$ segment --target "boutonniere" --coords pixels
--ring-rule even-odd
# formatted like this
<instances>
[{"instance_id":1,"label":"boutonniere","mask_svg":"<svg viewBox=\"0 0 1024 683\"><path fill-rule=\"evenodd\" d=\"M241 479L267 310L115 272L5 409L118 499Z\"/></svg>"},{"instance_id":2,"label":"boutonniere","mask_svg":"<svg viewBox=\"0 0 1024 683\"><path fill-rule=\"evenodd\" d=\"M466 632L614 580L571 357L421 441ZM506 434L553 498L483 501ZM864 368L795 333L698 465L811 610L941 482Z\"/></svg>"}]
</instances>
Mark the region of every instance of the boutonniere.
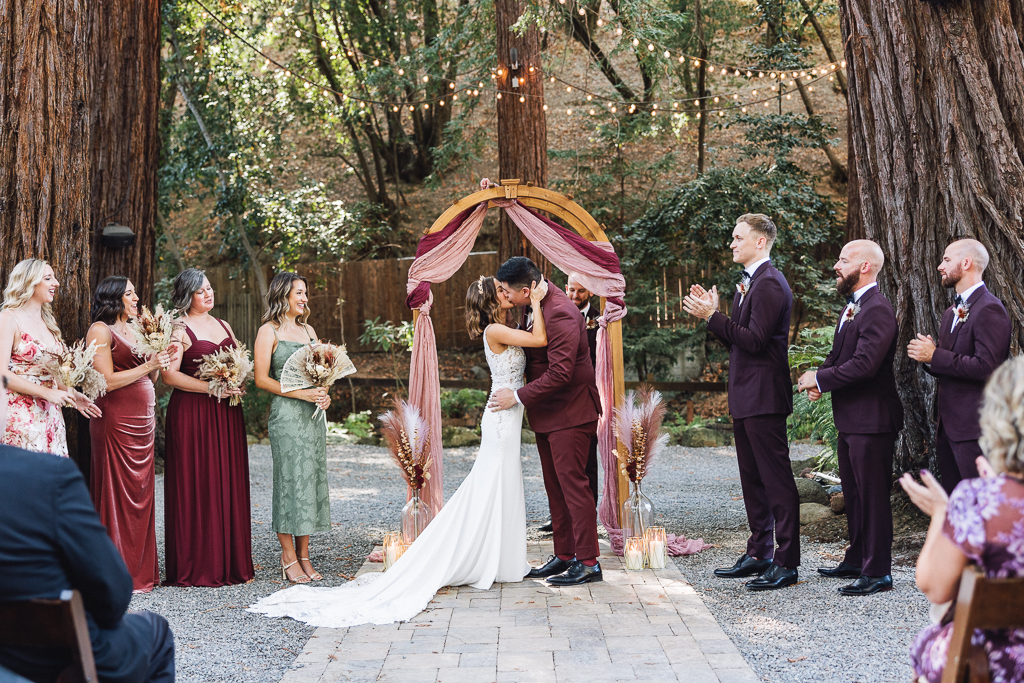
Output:
<instances>
[{"instance_id":1,"label":"boutonniere","mask_svg":"<svg viewBox=\"0 0 1024 683\"><path fill-rule=\"evenodd\" d=\"M956 307L955 312L957 323L963 323L967 321L969 316L971 305L964 303Z\"/></svg>"},{"instance_id":2,"label":"boutonniere","mask_svg":"<svg viewBox=\"0 0 1024 683\"><path fill-rule=\"evenodd\" d=\"M587 319L586 325L586 329L589 330L596 329L599 325L597 317L591 319Z\"/></svg>"},{"instance_id":3,"label":"boutonniere","mask_svg":"<svg viewBox=\"0 0 1024 683\"><path fill-rule=\"evenodd\" d=\"M847 308L845 318L846 321L853 321L856 316L859 312L861 308L860 303L851 303Z\"/></svg>"},{"instance_id":4,"label":"boutonniere","mask_svg":"<svg viewBox=\"0 0 1024 683\"><path fill-rule=\"evenodd\" d=\"M737 293L744 297L747 292L748 285L744 283L740 283L736 285L737 289Z\"/></svg>"}]
</instances>

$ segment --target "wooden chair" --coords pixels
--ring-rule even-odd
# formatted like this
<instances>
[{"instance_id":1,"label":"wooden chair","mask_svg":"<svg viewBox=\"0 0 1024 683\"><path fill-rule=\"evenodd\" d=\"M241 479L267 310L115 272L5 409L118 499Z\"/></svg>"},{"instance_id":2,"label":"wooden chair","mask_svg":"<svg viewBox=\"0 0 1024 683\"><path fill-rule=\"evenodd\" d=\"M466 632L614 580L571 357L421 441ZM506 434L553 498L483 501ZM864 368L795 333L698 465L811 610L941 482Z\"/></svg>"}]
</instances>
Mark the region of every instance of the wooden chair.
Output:
<instances>
[{"instance_id":1,"label":"wooden chair","mask_svg":"<svg viewBox=\"0 0 1024 683\"><path fill-rule=\"evenodd\" d=\"M58 679L58 683L97 683L98 681L82 597L77 590L64 590L59 599L53 600L38 599L17 601L0 601L0 644L27 647L57 647L70 649L76 662L64 670Z\"/></svg>"},{"instance_id":2,"label":"wooden chair","mask_svg":"<svg viewBox=\"0 0 1024 683\"><path fill-rule=\"evenodd\" d=\"M986 683L990 681L988 659L983 647L971 647L971 636L975 629L993 629L1024 628L1024 577L1005 579L989 579L977 566L969 565L962 574L954 615L954 627L949 646L946 666L943 673L942 683Z\"/></svg>"}]
</instances>

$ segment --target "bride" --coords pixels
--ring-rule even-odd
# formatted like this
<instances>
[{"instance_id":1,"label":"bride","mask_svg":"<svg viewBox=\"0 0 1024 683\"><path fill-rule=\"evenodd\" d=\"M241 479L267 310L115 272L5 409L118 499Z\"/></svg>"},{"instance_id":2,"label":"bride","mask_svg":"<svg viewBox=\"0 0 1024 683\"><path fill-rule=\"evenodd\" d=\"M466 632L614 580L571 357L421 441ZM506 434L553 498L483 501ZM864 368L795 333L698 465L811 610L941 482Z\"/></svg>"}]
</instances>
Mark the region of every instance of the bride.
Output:
<instances>
[{"instance_id":1,"label":"bride","mask_svg":"<svg viewBox=\"0 0 1024 683\"><path fill-rule=\"evenodd\" d=\"M303 585L279 591L258 601L248 611L275 617L289 617L319 627L338 628L363 624L384 624L409 620L425 608L438 590L447 585L468 585L485 591L495 582L519 582L531 570L526 559L525 505L520 455L520 444L523 407L517 404L513 409L497 412L485 411L481 424L482 439L474 466L453 496L404 554L386 573L368 573L340 587L316 588ZM548 292L546 283L534 284L531 291L533 331L514 330L502 323L513 305L498 293L493 279L483 276L470 286L466 299L466 324L471 338L483 336L485 352L492 378L492 393L498 388L520 389L523 385L525 355L521 347L543 347L547 342L540 302Z\"/></svg>"}]
</instances>

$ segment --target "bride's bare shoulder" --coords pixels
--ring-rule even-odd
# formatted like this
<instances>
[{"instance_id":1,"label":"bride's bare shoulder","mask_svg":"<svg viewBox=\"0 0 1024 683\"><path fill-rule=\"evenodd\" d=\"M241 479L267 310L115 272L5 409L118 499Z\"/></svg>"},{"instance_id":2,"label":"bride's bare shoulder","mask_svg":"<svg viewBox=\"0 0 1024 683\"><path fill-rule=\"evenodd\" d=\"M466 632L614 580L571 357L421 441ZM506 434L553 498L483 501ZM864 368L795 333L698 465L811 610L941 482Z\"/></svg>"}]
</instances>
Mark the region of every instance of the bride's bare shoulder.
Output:
<instances>
[{"instance_id":1,"label":"bride's bare shoulder","mask_svg":"<svg viewBox=\"0 0 1024 683\"><path fill-rule=\"evenodd\" d=\"M509 328L502 324L498 323L492 323L485 328L483 336L485 343L492 352L496 354L500 354L506 349L508 345L507 341Z\"/></svg>"}]
</instances>

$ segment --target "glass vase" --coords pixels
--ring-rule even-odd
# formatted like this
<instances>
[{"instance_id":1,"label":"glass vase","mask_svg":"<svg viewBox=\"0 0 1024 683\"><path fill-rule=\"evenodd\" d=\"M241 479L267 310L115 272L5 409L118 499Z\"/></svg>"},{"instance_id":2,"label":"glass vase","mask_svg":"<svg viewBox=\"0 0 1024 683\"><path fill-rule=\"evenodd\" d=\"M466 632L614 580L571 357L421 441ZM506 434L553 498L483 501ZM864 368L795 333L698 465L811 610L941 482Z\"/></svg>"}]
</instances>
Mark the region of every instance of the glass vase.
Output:
<instances>
[{"instance_id":1,"label":"glass vase","mask_svg":"<svg viewBox=\"0 0 1024 683\"><path fill-rule=\"evenodd\" d=\"M638 537L643 538L647 529L654 525L654 506L650 499L643 493L641 481L634 482L630 496L623 502L621 512L621 524L624 538Z\"/></svg>"},{"instance_id":2,"label":"glass vase","mask_svg":"<svg viewBox=\"0 0 1024 683\"><path fill-rule=\"evenodd\" d=\"M637 537L625 539L623 556L625 569L628 571L639 571L644 569L645 562L644 545L644 539Z\"/></svg>"},{"instance_id":3,"label":"glass vase","mask_svg":"<svg viewBox=\"0 0 1024 683\"><path fill-rule=\"evenodd\" d=\"M411 545L423 531L432 519L433 515L429 506L420 499L420 489L413 489L411 497L402 510L402 535L406 545Z\"/></svg>"},{"instance_id":4,"label":"glass vase","mask_svg":"<svg viewBox=\"0 0 1024 683\"><path fill-rule=\"evenodd\" d=\"M647 552L647 565L652 569L665 569L667 562L667 537L664 527L651 526L646 529L645 536L645 544Z\"/></svg>"},{"instance_id":5,"label":"glass vase","mask_svg":"<svg viewBox=\"0 0 1024 683\"><path fill-rule=\"evenodd\" d=\"M390 531L385 533L383 541L384 571L390 569L401 555L403 545L400 533Z\"/></svg>"}]
</instances>

